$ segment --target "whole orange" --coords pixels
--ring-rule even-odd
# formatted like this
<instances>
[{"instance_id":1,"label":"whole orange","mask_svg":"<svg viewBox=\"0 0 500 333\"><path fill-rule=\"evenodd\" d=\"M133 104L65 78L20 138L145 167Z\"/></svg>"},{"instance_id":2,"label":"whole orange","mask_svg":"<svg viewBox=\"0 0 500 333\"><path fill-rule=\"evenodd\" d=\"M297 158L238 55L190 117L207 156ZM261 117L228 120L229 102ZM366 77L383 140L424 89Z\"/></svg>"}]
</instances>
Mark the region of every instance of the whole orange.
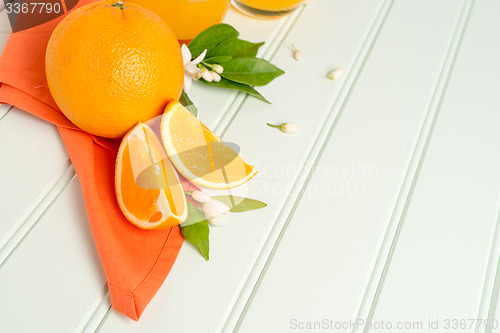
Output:
<instances>
[{"instance_id":1,"label":"whole orange","mask_svg":"<svg viewBox=\"0 0 500 333\"><path fill-rule=\"evenodd\" d=\"M110 1L99 1L81 7L64 18L54 30L48 43L45 62L48 85L55 102L64 114L76 125L89 133L110 138L121 138L139 121L143 122L161 114L169 101L178 99L182 91L183 81L183 64L180 48L172 29L155 14L133 3Z\"/></svg>"}]
</instances>

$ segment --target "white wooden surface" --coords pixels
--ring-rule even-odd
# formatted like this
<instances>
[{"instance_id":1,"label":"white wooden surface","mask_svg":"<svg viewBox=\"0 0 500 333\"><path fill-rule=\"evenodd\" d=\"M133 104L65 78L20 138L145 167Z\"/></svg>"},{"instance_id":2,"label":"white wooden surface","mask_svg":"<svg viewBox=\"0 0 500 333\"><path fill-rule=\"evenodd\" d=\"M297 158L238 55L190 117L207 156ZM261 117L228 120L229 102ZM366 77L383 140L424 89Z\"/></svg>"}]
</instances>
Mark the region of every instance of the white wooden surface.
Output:
<instances>
[{"instance_id":1,"label":"white wooden surface","mask_svg":"<svg viewBox=\"0 0 500 333\"><path fill-rule=\"evenodd\" d=\"M243 192L268 203L267 209L232 216L211 232L211 260L206 263L192 246L185 244L168 278L137 323L111 310L105 280L89 229L79 183L55 128L15 108L0 106L0 298L0 332L271 332L310 331L361 332L398 331L396 324L413 325L404 332L485 332L484 326L474 329L481 320L500 320L499 242L500 176L500 85L499 0L316 0L285 18L260 22L231 10L226 21L234 25L246 40L267 41L260 54L287 72L261 91L273 104L269 105L231 91L220 91L197 85L191 91L202 120L227 140L240 144L245 158L260 169L260 173ZM265 123L298 122L303 127L298 135L289 136L267 127ZM337 66L347 69L344 77L334 83L324 76ZM3 11L0 15L0 45L5 45L7 21ZM305 55L299 63L292 58L291 42ZM373 325L348 325L357 320L371 320ZM453 320L465 320L466 327L453 328Z\"/></svg>"}]
</instances>

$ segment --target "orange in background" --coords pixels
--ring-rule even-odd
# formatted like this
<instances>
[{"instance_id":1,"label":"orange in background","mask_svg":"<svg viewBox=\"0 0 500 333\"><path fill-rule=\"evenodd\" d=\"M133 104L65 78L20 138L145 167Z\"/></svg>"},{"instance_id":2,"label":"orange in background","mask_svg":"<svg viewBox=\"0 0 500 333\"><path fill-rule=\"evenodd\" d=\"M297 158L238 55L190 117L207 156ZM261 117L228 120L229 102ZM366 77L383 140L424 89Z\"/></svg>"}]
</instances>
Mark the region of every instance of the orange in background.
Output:
<instances>
[{"instance_id":1,"label":"orange in background","mask_svg":"<svg viewBox=\"0 0 500 333\"><path fill-rule=\"evenodd\" d=\"M189 40L194 38L198 34L209 27L222 21L226 13L230 6L230 0L133 0L137 3L154 12L162 18L166 23L172 27L178 39L183 40Z\"/></svg>"},{"instance_id":2,"label":"orange in background","mask_svg":"<svg viewBox=\"0 0 500 333\"><path fill-rule=\"evenodd\" d=\"M260 10L267 11L286 11L293 10L301 4L303 0L236 0L240 3L249 7Z\"/></svg>"}]
</instances>

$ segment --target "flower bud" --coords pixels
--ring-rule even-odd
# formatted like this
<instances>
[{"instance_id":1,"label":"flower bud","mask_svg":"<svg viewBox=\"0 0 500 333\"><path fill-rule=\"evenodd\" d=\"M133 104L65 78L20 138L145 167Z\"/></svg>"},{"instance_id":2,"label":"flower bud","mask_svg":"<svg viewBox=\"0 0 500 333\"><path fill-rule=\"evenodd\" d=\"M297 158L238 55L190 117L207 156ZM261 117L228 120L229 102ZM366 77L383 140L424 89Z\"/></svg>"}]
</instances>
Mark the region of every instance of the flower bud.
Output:
<instances>
[{"instance_id":1,"label":"flower bud","mask_svg":"<svg viewBox=\"0 0 500 333\"><path fill-rule=\"evenodd\" d=\"M300 50L296 50L294 53L294 55L293 55L295 60L300 61L302 58L302 52Z\"/></svg>"},{"instance_id":2,"label":"flower bud","mask_svg":"<svg viewBox=\"0 0 500 333\"><path fill-rule=\"evenodd\" d=\"M205 68L202 68L201 71L201 76L204 80L208 82L212 82L213 80L212 76L209 70Z\"/></svg>"},{"instance_id":3,"label":"flower bud","mask_svg":"<svg viewBox=\"0 0 500 333\"><path fill-rule=\"evenodd\" d=\"M294 51L293 56L295 60L300 61L302 58L302 51L299 50L292 44L291 43L291 47L293 51Z\"/></svg>"},{"instance_id":4,"label":"flower bud","mask_svg":"<svg viewBox=\"0 0 500 333\"><path fill-rule=\"evenodd\" d=\"M217 73L213 71L210 71L211 77L212 75L212 80L215 82L220 82L221 78L221 76Z\"/></svg>"},{"instance_id":5,"label":"flower bud","mask_svg":"<svg viewBox=\"0 0 500 333\"><path fill-rule=\"evenodd\" d=\"M218 215L224 215L229 212L230 208L227 205L220 201L215 199L212 199L211 204L212 204L217 207L217 209L219 213Z\"/></svg>"},{"instance_id":6,"label":"flower bud","mask_svg":"<svg viewBox=\"0 0 500 333\"><path fill-rule=\"evenodd\" d=\"M329 79L334 80L338 79L339 78L344 74L345 70L342 68L338 68L336 69L331 71L327 76Z\"/></svg>"},{"instance_id":7,"label":"flower bud","mask_svg":"<svg viewBox=\"0 0 500 333\"><path fill-rule=\"evenodd\" d=\"M207 221L211 223L213 225L218 225L219 223L219 218L217 217L213 217L211 218L207 218Z\"/></svg>"},{"instance_id":8,"label":"flower bud","mask_svg":"<svg viewBox=\"0 0 500 333\"><path fill-rule=\"evenodd\" d=\"M217 207L211 202L207 202L209 203L204 203L201 208L202 211L206 218L209 219L215 217L216 217L219 215L219 211Z\"/></svg>"},{"instance_id":9,"label":"flower bud","mask_svg":"<svg viewBox=\"0 0 500 333\"><path fill-rule=\"evenodd\" d=\"M296 123L284 123L280 125L275 125L267 123L268 126L280 129L283 132L289 134L297 133L300 129L300 125Z\"/></svg>"},{"instance_id":10,"label":"flower bud","mask_svg":"<svg viewBox=\"0 0 500 333\"><path fill-rule=\"evenodd\" d=\"M223 73L223 69L224 70L222 66L217 64L216 63L213 67L213 69L214 69L216 73L220 74Z\"/></svg>"},{"instance_id":11,"label":"flower bud","mask_svg":"<svg viewBox=\"0 0 500 333\"><path fill-rule=\"evenodd\" d=\"M300 125L296 123L285 123L281 125L281 128L282 132L289 134L291 134L299 132L300 128Z\"/></svg>"},{"instance_id":12,"label":"flower bud","mask_svg":"<svg viewBox=\"0 0 500 333\"><path fill-rule=\"evenodd\" d=\"M211 201L212 199L209 195L204 192L200 191L193 191L193 193L191 195L194 200L200 203L207 203Z\"/></svg>"}]
</instances>

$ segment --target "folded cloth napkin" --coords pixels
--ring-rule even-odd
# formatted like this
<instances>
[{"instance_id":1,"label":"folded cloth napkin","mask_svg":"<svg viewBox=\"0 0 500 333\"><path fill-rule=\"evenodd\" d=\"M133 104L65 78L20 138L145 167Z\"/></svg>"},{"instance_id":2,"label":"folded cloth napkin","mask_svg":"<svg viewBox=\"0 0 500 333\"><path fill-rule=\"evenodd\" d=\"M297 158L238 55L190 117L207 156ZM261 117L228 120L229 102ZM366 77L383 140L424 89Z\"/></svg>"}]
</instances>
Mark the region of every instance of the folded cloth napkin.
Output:
<instances>
[{"instance_id":1,"label":"folded cloth napkin","mask_svg":"<svg viewBox=\"0 0 500 333\"><path fill-rule=\"evenodd\" d=\"M51 96L47 85L44 66L45 49L52 31L66 14L39 26L11 34L0 58L0 102L13 105L57 126L80 181L82 188L87 212L92 232L109 287L111 302L114 309L135 320L139 319L145 308L162 284L175 261L183 241L179 227L158 231L146 231L138 228L128 222L119 209L114 190L114 168L118 141L93 136L77 128L60 111ZM193 190L195 186L185 181L184 186L186 190ZM75 9L92 1L82 0Z\"/></svg>"}]
</instances>

